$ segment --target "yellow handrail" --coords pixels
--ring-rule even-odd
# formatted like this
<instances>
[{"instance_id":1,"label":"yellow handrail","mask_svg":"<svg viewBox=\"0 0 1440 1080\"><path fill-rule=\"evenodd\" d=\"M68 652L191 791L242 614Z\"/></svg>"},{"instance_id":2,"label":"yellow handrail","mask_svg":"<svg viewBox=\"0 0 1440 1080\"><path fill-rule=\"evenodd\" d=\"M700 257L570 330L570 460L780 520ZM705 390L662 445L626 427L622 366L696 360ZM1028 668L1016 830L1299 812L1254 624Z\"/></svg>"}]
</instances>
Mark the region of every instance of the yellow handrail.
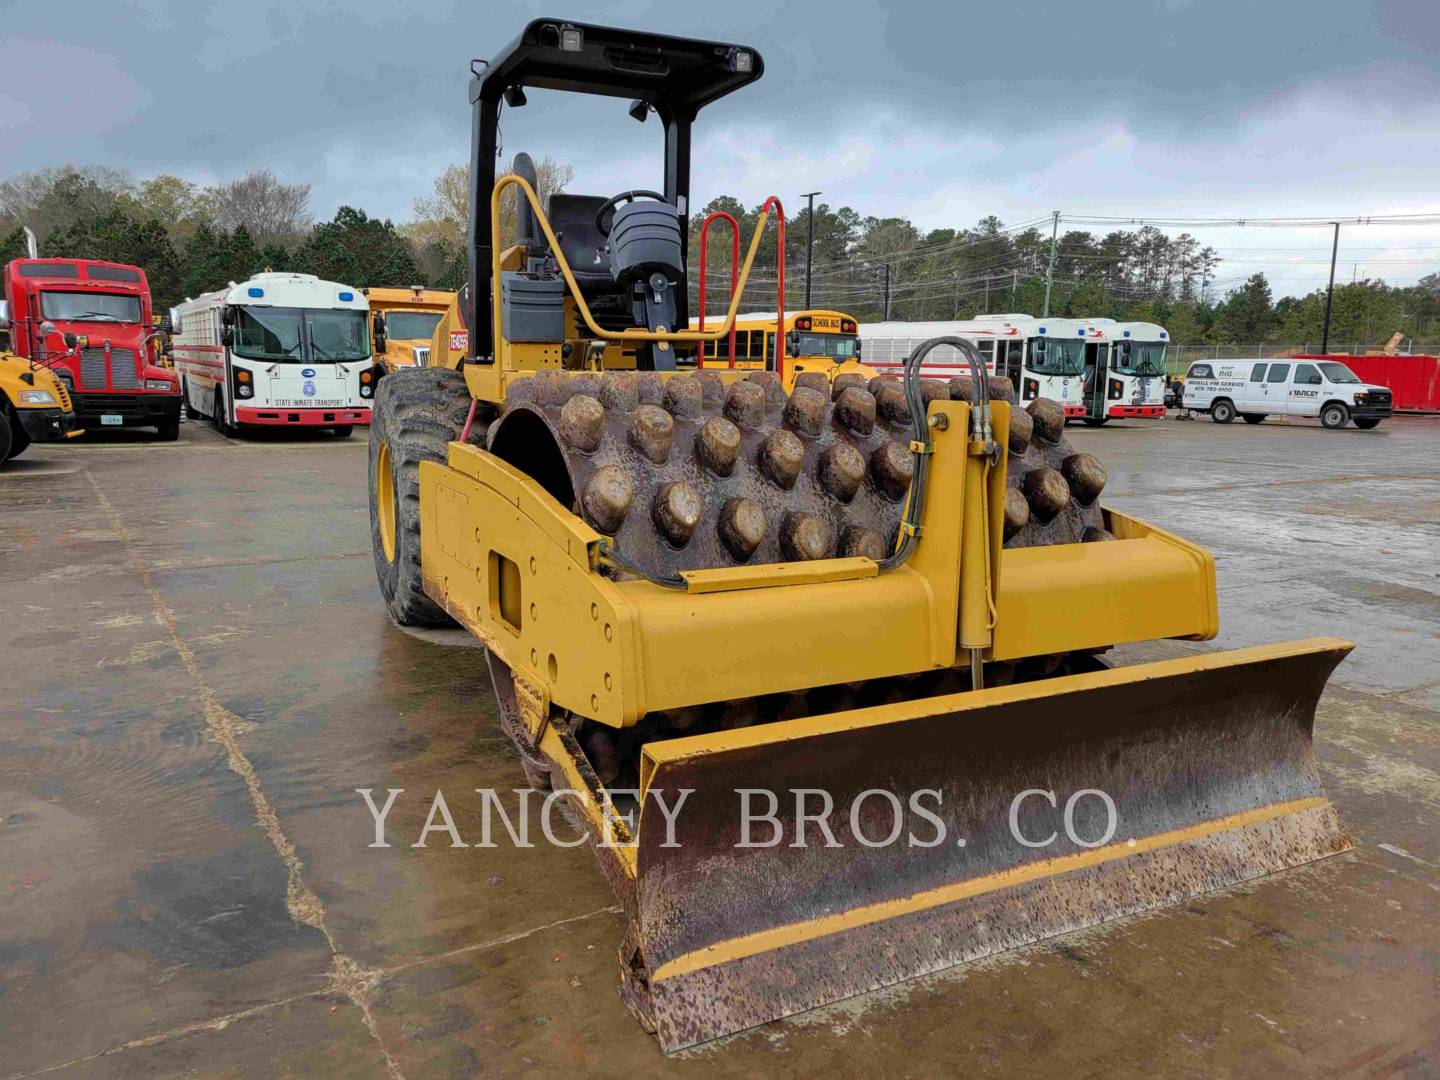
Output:
<instances>
[{"instance_id":1,"label":"yellow handrail","mask_svg":"<svg viewBox=\"0 0 1440 1080\"><path fill-rule=\"evenodd\" d=\"M723 326L714 331L680 331L658 332L636 327L618 331L607 331L597 325L580 291L558 241L531 185L521 176L510 174L498 179L492 194L491 216L493 333L498 334L502 325L500 277L500 200L503 190L510 185L518 186L529 203L544 234L585 324L593 336L609 340L634 341L717 341L730 332L734 324L743 292L770 212L768 206L761 213Z\"/></svg>"}]
</instances>

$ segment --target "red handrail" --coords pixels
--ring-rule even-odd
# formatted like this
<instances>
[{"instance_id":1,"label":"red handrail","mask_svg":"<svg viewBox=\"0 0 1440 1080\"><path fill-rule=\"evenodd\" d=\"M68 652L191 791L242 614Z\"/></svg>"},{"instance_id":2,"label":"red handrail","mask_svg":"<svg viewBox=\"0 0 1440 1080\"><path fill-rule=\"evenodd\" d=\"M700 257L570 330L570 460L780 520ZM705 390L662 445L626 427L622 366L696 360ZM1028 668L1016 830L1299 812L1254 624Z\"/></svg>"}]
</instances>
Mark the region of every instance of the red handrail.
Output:
<instances>
[{"instance_id":1,"label":"red handrail","mask_svg":"<svg viewBox=\"0 0 1440 1080\"><path fill-rule=\"evenodd\" d=\"M785 223L783 207L778 197L771 195L763 204L760 212L761 216L773 205L776 213L777 233L777 331L775 337L775 355L776 371L783 383L785 300ZM738 224L733 216L723 211L714 211L703 220L700 238L700 262L698 331L704 333L705 309L707 304L706 281L708 242L708 229L713 219L724 218L732 227L732 251L731 286L732 298L738 284L739 238ZM729 368L735 367L736 333L733 324L729 335L730 345ZM697 367L703 367L704 347L702 342L697 359Z\"/></svg>"},{"instance_id":2,"label":"red handrail","mask_svg":"<svg viewBox=\"0 0 1440 1080\"><path fill-rule=\"evenodd\" d=\"M738 284L740 238L738 221L725 211L714 211L703 220L700 238L699 303L698 330L703 333L705 326L705 315L708 299L706 287L708 240L708 230L712 222L719 217L731 225L732 235L731 291L732 296ZM736 332L732 324L729 336L729 367L734 369L736 356ZM697 357L697 368L703 368L705 343L701 341Z\"/></svg>"}]
</instances>

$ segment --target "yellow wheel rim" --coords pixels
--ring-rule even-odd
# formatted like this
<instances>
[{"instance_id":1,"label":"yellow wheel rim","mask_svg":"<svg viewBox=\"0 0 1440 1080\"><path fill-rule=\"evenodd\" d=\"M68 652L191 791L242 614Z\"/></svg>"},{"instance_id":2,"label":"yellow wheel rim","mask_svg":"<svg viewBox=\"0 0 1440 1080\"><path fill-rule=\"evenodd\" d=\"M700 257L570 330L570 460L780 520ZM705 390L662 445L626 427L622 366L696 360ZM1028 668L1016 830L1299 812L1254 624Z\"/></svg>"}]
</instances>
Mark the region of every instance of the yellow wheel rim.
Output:
<instances>
[{"instance_id":1,"label":"yellow wheel rim","mask_svg":"<svg viewBox=\"0 0 1440 1080\"><path fill-rule=\"evenodd\" d=\"M396 525L397 511L390 455L388 443L381 443L378 454L376 469L376 508L382 547L388 563L394 563L396 558Z\"/></svg>"}]
</instances>

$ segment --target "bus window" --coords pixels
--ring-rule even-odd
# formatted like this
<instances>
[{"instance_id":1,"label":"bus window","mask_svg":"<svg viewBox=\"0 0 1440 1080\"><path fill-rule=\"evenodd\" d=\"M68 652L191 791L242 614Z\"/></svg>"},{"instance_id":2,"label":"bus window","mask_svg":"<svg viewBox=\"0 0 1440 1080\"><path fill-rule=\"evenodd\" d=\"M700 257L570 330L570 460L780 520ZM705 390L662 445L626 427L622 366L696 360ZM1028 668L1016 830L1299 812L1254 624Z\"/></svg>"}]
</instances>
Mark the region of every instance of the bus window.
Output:
<instances>
[{"instance_id":1,"label":"bus window","mask_svg":"<svg viewBox=\"0 0 1440 1080\"><path fill-rule=\"evenodd\" d=\"M995 358L995 342L992 340L982 340L976 345L979 351L984 360L987 369L993 369Z\"/></svg>"},{"instance_id":2,"label":"bus window","mask_svg":"<svg viewBox=\"0 0 1440 1080\"><path fill-rule=\"evenodd\" d=\"M775 355L775 333L765 333L763 341L764 351L761 358Z\"/></svg>"},{"instance_id":3,"label":"bus window","mask_svg":"<svg viewBox=\"0 0 1440 1080\"><path fill-rule=\"evenodd\" d=\"M798 355L804 357L825 356L840 360L853 359L856 355L857 337L846 335L801 332L799 336L799 346Z\"/></svg>"}]
</instances>

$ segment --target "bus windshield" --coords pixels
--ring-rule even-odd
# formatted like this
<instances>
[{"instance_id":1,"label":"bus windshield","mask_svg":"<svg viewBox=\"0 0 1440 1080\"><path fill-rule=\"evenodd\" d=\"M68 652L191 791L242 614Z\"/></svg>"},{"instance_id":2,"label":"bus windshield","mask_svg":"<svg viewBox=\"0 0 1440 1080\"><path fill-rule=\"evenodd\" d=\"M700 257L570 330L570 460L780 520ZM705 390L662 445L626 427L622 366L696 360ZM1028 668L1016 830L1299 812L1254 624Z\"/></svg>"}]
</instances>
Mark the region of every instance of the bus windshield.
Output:
<instances>
[{"instance_id":1,"label":"bus windshield","mask_svg":"<svg viewBox=\"0 0 1440 1080\"><path fill-rule=\"evenodd\" d=\"M232 349L237 356L265 360L298 360L302 358L301 313L297 308L255 308L241 307L237 310Z\"/></svg>"},{"instance_id":2,"label":"bus windshield","mask_svg":"<svg viewBox=\"0 0 1440 1080\"><path fill-rule=\"evenodd\" d=\"M857 354L857 344L858 338L852 335L845 335L814 333L800 333L797 356L825 356L840 360L853 359Z\"/></svg>"},{"instance_id":3,"label":"bus windshield","mask_svg":"<svg viewBox=\"0 0 1440 1080\"><path fill-rule=\"evenodd\" d=\"M1029 368L1038 374L1068 376L1080 375L1084 369L1084 341L1080 339L1072 340L1056 338L1031 338Z\"/></svg>"},{"instance_id":4,"label":"bus windshield","mask_svg":"<svg viewBox=\"0 0 1440 1080\"><path fill-rule=\"evenodd\" d=\"M370 355L366 311L335 309L330 310L317 309L305 311L307 335L310 343L310 357L315 362L365 359Z\"/></svg>"},{"instance_id":5,"label":"bus windshield","mask_svg":"<svg viewBox=\"0 0 1440 1080\"><path fill-rule=\"evenodd\" d=\"M1318 365L1331 382L1339 384L1358 384L1362 381L1344 364L1335 362L1322 362Z\"/></svg>"},{"instance_id":6,"label":"bus windshield","mask_svg":"<svg viewBox=\"0 0 1440 1080\"><path fill-rule=\"evenodd\" d=\"M1128 354L1122 351L1118 353L1114 369L1123 375L1140 376L1161 376L1165 374L1163 358L1165 346L1160 342L1131 342Z\"/></svg>"},{"instance_id":7,"label":"bus windshield","mask_svg":"<svg viewBox=\"0 0 1440 1080\"><path fill-rule=\"evenodd\" d=\"M41 307L43 315L49 320L76 322L88 321L122 323L139 323L141 316L141 303L138 297L129 295L80 291L47 291L41 291Z\"/></svg>"},{"instance_id":8,"label":"bus windshield","mask_svg":"<svg viewBox=\"0 0 1440 1080\"><path fill-rule=\"evenodd\" d=\"M429 340L443 315L439 312L411 311L403 311L397 310L384 313L385 325L387 336L396 340Z\"/></svg>"}]
</instances>

